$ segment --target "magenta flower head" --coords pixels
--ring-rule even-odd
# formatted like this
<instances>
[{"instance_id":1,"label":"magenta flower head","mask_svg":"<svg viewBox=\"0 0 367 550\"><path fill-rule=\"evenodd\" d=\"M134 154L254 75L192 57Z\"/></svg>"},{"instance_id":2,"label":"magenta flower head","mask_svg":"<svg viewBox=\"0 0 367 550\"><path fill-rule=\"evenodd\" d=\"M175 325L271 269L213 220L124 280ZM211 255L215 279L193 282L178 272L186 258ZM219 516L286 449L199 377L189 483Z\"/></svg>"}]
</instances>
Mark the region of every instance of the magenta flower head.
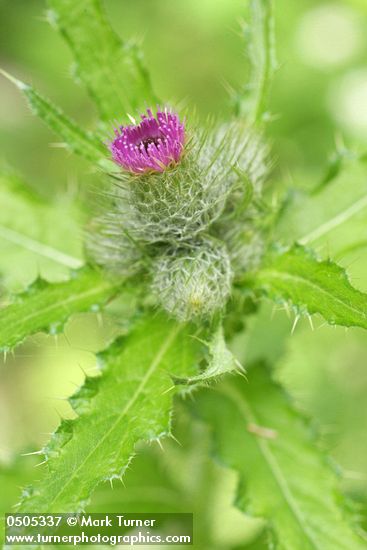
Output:
<instances>
[{"instance_id":1,"label":"magenta flower head","mask_svg":"<svg viewBox=\"0 0 367 550\"><path fill-rule=\"evenodd\" d=\"M171 112L166 109L162 111L158 108L156 115L148 108L147 114L141 115L142 121L138 124L122 126L114 130L116 137L108 145L113 157L114 161L126 170L136 174L140 174L152 171L157 172L163 172L169 166L178 163L183 152L185 137L185 129L177 114Z\"/></svg>"}]
</instances>

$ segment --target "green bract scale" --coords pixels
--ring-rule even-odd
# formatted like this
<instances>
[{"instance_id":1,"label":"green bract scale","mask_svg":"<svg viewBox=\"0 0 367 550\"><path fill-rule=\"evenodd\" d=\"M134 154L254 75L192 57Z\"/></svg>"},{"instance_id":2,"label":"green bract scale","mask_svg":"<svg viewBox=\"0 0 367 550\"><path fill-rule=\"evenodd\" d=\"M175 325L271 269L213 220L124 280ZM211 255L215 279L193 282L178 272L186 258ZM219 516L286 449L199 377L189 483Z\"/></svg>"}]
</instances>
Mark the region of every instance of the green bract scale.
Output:
<instances>
[{"instance_id":1,"label":"green bract scale","mask_svg":"<svg viewBox=\"0 0 367 550\"><path fill-rule=\"evenodd\" d=\"M113 141L108 144L119 170L113 174L114 188L109 194L109 203L90 225L87 231L86 249L93 261L108 270L122 276L145 273L152 282L151 289L160 306L177 319L209 318L222 309L231 293L232 280L259 265L263 250L264 216L258 207L268 167L267 162L268 152L260 136L240 122L198 129L185 127L177 115L165 109L157 111L156 118L150 109L147 115L142 115L142 123L134 126L120 126Z\"/></svg>"}]
</instances>

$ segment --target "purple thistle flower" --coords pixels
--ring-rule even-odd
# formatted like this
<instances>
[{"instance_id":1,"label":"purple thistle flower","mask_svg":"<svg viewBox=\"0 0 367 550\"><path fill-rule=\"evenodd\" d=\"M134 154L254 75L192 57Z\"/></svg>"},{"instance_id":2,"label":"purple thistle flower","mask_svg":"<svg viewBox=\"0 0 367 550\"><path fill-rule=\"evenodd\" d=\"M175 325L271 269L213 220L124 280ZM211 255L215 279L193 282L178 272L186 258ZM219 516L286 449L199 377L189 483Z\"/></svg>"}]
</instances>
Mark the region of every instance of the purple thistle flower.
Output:
<instances>
[{"instance_id":1,"label":"purple thistle flower","mask_svg":"<svg viewBox=\"0 0 367 550\"><path fill-rule=\"evenodd\" d=\"M137 125L120 126L120 128L114 130L116 137L108 146L112 154L114 161L128 171L139 174L151 171L162 172L170 165L177 163L182 155L185 138L184 124L180 122L178 115L166 110L162 111L158 108L156 117L149 108L146 114L141 115L142 121Z\"/></svg>"}]
</instances>

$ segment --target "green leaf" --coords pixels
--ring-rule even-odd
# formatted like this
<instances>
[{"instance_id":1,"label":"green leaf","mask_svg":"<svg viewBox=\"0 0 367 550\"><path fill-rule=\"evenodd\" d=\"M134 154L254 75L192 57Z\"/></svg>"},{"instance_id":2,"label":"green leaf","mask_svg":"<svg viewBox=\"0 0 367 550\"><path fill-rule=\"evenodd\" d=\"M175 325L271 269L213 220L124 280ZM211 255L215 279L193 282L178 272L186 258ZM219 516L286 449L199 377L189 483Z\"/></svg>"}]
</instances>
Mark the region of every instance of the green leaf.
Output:
<instances>
[{"instance_id":1,"label":"green leaf","mask_svg":"<svg viewBox=\"0 0 367 550\"><path fill-rule=\"evenodd\" d=\"M354 288L350 283L345 270L330 260L322 261L317 260L311 253L300 246L296 245L286 252L272 256L267 263L256 275L250 285L272 299L280 302L291 301L297 308L300 313L306 313L310 314L319 313L331 324L336 324L349 327L354 326L367 328L367 295Z\"/></svg>"},{"instance_id":2,"label":"green leaf","mask_svg":"<svg viewBox=\"0 0 367 550\"><path fill-rule=\"evenodd\" d=\"M176 384L191 385L211 383L211 382L215 381L225 374L241 371L243 371L243 368L227 346L224 337L222 323L217 328L208 343L204 342L208 347L209 357L206 368L203 373L189 378L183 378L173 377L173 379Z\"/></svg>"},{"instance_id":3,"label":"green leaf","mask_svg":"<svg viewBox=\"0 0 367 550\"><path fill-rule=\"evenodd\" d=\"M59 199L57 203L48 203L34 193L16 173L4 167L0 167L0 199L1 209L0 232L0 272L3 277L3 283L6 287L17 288L22 287L36 277L38 272L48 277L64 275L71 269L75 269L82 266L82 244L79 235L78 213L75 207Z\"/></svg>"},{"instance_id":4,"label":"green leaf","mask_svg":"<svg viewBox=\"0 0 367 550\"><path fill-rule=\"evenodd\" d=\"M105 166L107 162L107 150L101 139L92 133L83 130L71 119L64 114L63 111L38 93L35 89L28 85L13 77L1 69L0 73L14 83L19 90L24 94L32 111L36 115L53 131L61 138L68 149L92 162L99 162L101 166Z\"/></svg>"},{"instance_id":5,"label":"green leaf","mask_svg":"<svg viewBox=\"0 0 367 550\"><path fill-rule=\"evenodd\" d=\"M21 507L24 511L72 512L83 509L97 486L102 481L121 477L131 460L138 442L155 440L170 433L170 413L172 397L172 384L169 373L187 377L193 372L199 358L200 345L196 339L191 337L190 327L178 324L156 314L147 313L129 335L116 341L110 348L99 356L103 372L99 378L87 378L86 383L71 400L71 404L79 417L74 421L63 421L45 451L50 473L25 494Z\"/></svg>"},{"instance_id":6,"label":"green leaf","mask_svg":"<svg viewBox=\"0 0 367 550\"><path fill-rule=\"evenodd\" d=\"M49 331L54 333L62 329L63 325L73 313L94 310L113 297L122 283L109 280L96 270L86 267L74 273L69 281L58 283L48 283L44 280L38 279L23 293L17 296L14 303L1 310L0 325L0 350L5 351L12 348L27 337L40 331Z\"/></svg>"},{"instance_id":7,"label":"green leaf","mask_svg":"<svg viewBox=\"0 0 367 550\"><path fill-rule=\"evenodd\" d=\"M14 505L19 497L19 486L29 484L36 476L36 472L34 460L25 461L23 456L21 457L17 457L13 462L3 464L0 460L0 484L1 488L0 509L0 545L3 545L5 530L5 513L11 513Z\"/></svg>"},{"instance_id":8,"label":"green leaf","mask_svg":"<svg viewBox=\"0 0 367 550\"><path fill-rule=\"evenodd\" d=\"M267 370L261 365L250 370L248 384L241 378L228 379L216 387L216 391L204 390L198 394L194 407L196 413L212 427L215 452L220 461L239 473L237 504L243 510L267 520L273 539L268 548L284 550L363 550L367 544L351 528L354 518L338 493L338 479L322 452L317 448L311 428L292 407L288 396L271 380Z\"/></svg>"},{"instance_id":9,"label":"green leaf","mask_svg":"<svg viewBox=\"0 0 367 550\"><path fill-rule=\"evenodd\" d=\"M101 118L110 124L116 119L120 119L128 111L132 112L147 105L155 105L157 100L153 94L148 74L143 64L140 53L136 46L122 42L112 29L105 15L100 0L47 0L50 8L50 18L64 38L72 51L76 64L77 77L83 83L98 109Z\"/></svg>"},{"instance_id":10,"label":"green leaf","mask_svg":"<svg viewBox=\"0 0 367 550\"><path fill-rule=\"evenodd\" d=\"M249 85L247 81L242 91L240 91L235 99L236 110L238 115L249 115L251 123L261 123L269 119L268 106L269 95L270 89L277 66L275 48L273 3L272 0L252 0L250 5L251 13L251 23L243 25L242 31L250 57L252 72Z\"/></svg>"},{"instance_id":11,"label":"green leaf","mask_svg":"<svg viewBox=\"0 0 367 550\"><path fill-rule=\"evenodd\" d=\"M335 179L331 181L317 193L311 195L299 191L294 193L290 197L277 226L275 236L285 244L292 244L295 240L304 245L311 245L333 257L341 257L354 248L359 249L367 246L366 224L367 208L367 167L365 163L353 161L347 164Z\"/></svg>"},{"instance_id":12,"label":"green leaf","mask_svg":"<svg viewBox=\"0 0 367 550\"><path fill-rule=\"evenodd\" d=\"M242 513L234 504L237 477L234 472L215 461L211 455L211 433L204 423L194 421L182 400L176 400L174 411L173 437L163 442L162 448L158 445L149 445L139 446L139 452L124 478L124 485L114 482L112 491L109 483L101 484L88 507L88 512L101 513L106 511L119 513L123 510L134 512L157 513L190 512L194 513L194 548L199 549L221 550L232 548L241 548L260 534L265 522Z\"/></svg>"},{"instance_id":13,"label":"green leaf","mask_svg":"<svg viewBox=\"0 0 367 550\"><path fill-rule=\"evenodd\" d=\"M276 68L275 49L273 10L273 4L272 0L253 0L253 6L255 27L257 35L255 38L255 43L259 37L260 43L257 54L253 62L255 69L256 96L253 114L254 122L262 121L267 115L268 101L270 88Z\"/></svg>"}]
</instances>

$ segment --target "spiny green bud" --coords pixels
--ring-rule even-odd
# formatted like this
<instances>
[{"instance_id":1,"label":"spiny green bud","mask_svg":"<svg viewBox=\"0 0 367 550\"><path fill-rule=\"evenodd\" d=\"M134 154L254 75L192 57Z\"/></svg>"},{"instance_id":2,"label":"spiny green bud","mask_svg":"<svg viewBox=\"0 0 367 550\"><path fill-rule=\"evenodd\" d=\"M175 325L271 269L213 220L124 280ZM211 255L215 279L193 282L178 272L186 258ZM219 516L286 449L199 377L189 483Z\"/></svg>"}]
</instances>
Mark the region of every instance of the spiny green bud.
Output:
<instances>
[{"instance_id":1,"label":"spiny green bud","mask_svg":"<svg viewBox=\"0 0 367 550\"><path fill-rule=\"evenodd\" d=\"M212 316L215 312L223 308L229 296L231 287L232 273L229 257L224 245L214 239L204 238L180 249L171 248L165 255L158 258L153 267L154 271L152 288L162 307L170 314L182 322L195 318L203 318Z\"/></svg>"},{"instance_id":2,"label":"spiny green bud","mask_svg":"<svg viewBox=\"0 0 367 550\"><path fill-rule=\"evenodd\" d=\"M139 269L141 256L139 249L131 240L126 233L124 226L121 221L118 221L115 216L107 214L93 219L89 224L85 232L85 246L88 259L94 263L117 275L127 276L133 274Z\"/></svg>"},{"instance_id":3,"label":"spiny green bud","mask_svg":"<svg viewBox=\"0 0 367 550\"><path fill-rule=\"evenodd\" d=\"M226 149L225 153L227 157L238 169L251 185L256 197L261 196L263 185L269 173L269 159L270 155L268 145L263 141L263 137L257 132L250 128L241 119L236 121L222 125L214 135L217 142L224 138L226 142Z\"/></svg>"},{"instance_id":4,"label":"spiny green bud","mask_svg":"<svg viewBox=\"0 0 367 550\"><path fill-rule=\"evenodd\" d=\"M229 228L226 234L223 234L223 239L227 245L234 272L240 274L244 272L256 270L260 265L264 252L264 239L260 231L255 228L244 225L237 224Z\"/></svg>"}]
</instances>

